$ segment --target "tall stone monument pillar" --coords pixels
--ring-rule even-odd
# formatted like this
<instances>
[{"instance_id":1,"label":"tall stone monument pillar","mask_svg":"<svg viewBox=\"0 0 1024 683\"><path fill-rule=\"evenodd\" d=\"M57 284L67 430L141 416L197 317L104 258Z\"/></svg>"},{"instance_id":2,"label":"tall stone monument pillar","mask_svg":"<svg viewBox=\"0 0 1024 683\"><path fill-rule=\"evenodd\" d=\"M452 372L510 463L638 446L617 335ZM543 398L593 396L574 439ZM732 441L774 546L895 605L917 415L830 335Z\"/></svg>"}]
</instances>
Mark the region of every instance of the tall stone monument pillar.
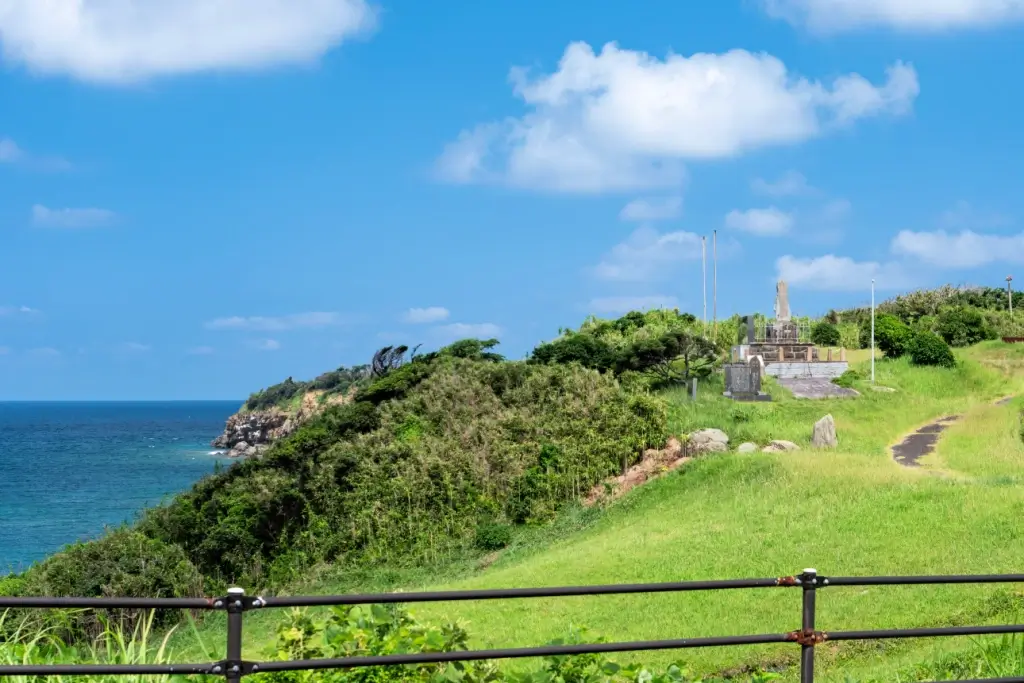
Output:
<instances>
[{"instance_id":1,"label":"tall stone monument pillar","mask_svg":"<svg viewBox=\"0 0 1024 683\"><path fill-rule=\"evenodd\" d=\"M788 322L791 318L790 308L788 298L788 288L787 283L783 280L779 280L776 287L775 316L777 322Z\"/></svg>"}]
</instances>

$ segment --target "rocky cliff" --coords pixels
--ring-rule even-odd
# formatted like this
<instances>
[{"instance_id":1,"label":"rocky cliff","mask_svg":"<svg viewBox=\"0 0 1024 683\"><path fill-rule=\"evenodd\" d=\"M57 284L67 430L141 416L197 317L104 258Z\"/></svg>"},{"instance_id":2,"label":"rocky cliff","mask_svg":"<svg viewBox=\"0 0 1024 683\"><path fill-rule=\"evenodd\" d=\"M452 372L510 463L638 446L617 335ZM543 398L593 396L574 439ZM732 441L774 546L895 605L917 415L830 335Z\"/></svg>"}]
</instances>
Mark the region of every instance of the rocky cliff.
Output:
<instances>
[{"instance_id":1,"label":"rocky cliff","mask_svg":"<svg viewBox=\"0 0 1024 683\"><path fill-rule=\"evenodd\" d=\"M297 410L290 410L280 407L251 411L243 410L231 416L227 421L224 432L210 443L214 448L227 449L229 457L254 456L261 455L273 441L287 436L296 430L303 423L321 412L329 405L345 403L351 400L354 390L344 394L326 394L321 391L311 391L303 395Z\"/></svg>"}]
</instances>

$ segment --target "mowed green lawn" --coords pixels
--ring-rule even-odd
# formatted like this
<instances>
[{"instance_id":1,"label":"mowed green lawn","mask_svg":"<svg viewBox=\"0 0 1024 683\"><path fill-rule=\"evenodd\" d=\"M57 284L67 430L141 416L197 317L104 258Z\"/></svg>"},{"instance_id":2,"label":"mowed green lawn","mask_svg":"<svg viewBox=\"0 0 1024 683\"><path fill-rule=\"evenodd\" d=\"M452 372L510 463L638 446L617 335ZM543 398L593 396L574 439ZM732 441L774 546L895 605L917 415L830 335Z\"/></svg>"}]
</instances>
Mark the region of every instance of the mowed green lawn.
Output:
<instances>
[{"instance_id":1,"label":"mowed green lawn","mask_svg":"<svg viewBox=\"0 0 1024 683\"><path fill-rule=\"evenodd\" d=\"M783 400L770 404L737 405L708 392L694 405L674 396L673 424L680 433L703 426L722 426L736 441L787 438L806 446L799 453L738 455L733 453L703 458L635 491L610 507L592 527L522 558L496 564L472 577L430 588L481 588L785 576L813 566L826 575L1019 572L1024 555L1024 489L1016 485L1024 459L1016 408L991 405L997 398L1024 392L1024 349L988 344L965 352L966 363L956 370L913 368L903 361L877 363L877 383L897 390L891 393L865 391L860 399L822 402ZM452 616L468 622L478 648L536 644L562 636L569 625L585 625L596 635L623 640L789 631L799 626L798 590L773 589L692 594L623 596L414 606L414 613L431 620ZM827 588L819 597L819 628L830 630L1003 621L1017 609L1011 587L952 587ZM969 644L960 640L822 647L823 672L839 677L875 673ZM964 413L965 420L951 429L933 460L938 471L902 469L891 460L888 447L908 432L938 416ZM748 664L781 662L796 654L793 646L650 653L641 657L654 663L682 659L697 671L715 671ZM841 447L832 453L807 449L812 423L828 411L836 418Z\"/></svg>"}]
</instances>

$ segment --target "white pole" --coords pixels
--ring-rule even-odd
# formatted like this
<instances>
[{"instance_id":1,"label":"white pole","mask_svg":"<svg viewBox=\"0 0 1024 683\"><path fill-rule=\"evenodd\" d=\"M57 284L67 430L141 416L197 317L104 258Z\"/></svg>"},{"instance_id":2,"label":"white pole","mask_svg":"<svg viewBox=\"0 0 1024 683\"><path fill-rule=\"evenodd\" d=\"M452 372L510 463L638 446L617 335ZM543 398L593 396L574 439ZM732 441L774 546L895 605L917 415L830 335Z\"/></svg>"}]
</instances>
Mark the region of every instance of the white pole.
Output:
<instances>
[{"instance_id":1,"label":"white pole","mask_svg":"<svg viewBox=\"0 0 1024 683\"><path fill-rule=\"evenodd\" d=\"M875 295L874 291L875 287L875 281L873 278L871 281L871 382L875 383Z\"/></svg>"},{"instance_id":2,"label":"white pole","mask_svg":"<svg viewBox=\"0 0 1024 683\"><path fill-rule=\"evenodd\" d=\"M715 333L717 337L717 229L713 233L713 324Z\"/></svg>"},{"instance_id":3,"label":"white pole","mask_svg":"<svg viewBox=\"0 0 1024 683\"><path fill-rule=\"evenodd\" d=\"M706 290L706 237L702 236L702 269L703 291L703 322L705 334L706 334L707 313Z\"/></svg>"}]
</instances>

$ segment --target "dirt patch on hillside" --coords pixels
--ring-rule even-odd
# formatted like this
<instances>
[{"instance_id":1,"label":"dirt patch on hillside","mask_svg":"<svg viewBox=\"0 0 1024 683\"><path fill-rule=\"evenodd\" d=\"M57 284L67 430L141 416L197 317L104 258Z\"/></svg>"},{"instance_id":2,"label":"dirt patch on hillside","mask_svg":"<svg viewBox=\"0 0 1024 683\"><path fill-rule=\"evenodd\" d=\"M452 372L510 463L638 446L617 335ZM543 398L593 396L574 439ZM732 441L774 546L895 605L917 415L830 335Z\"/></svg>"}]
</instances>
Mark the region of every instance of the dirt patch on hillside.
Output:
<instances>
[{"instance_id":1,"label":"dirt patch on hillside","mask_svg":"<svg viewBox=\"0 0 1024 683\"><path fill-rule=\"evenodd\" d=\"M664 449L647 449L639 462L631 467L622 475L608 479L594 487L583 501L584 505L589 507L599 503L611 501L618 498L639 485L677 468L694 457L689 444L673 437L669 439Z\"/></svg>"}]
</instances>

